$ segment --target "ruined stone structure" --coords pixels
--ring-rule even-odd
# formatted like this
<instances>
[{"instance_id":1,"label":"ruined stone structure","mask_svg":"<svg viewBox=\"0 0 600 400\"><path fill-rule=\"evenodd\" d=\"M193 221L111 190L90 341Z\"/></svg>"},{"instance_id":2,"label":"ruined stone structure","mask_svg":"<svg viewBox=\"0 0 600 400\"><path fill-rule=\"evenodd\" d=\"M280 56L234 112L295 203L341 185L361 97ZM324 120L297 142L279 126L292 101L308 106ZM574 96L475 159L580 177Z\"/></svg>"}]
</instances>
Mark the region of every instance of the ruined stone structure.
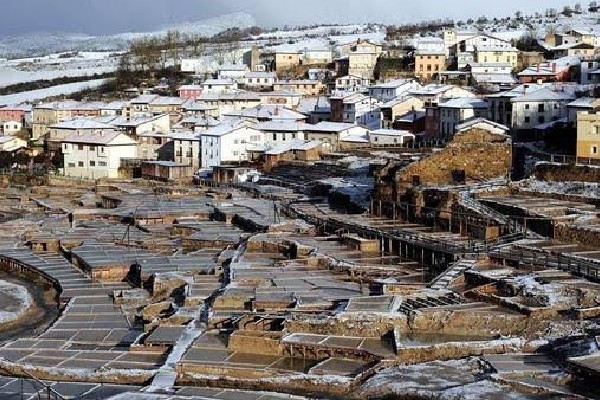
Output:
<instances>
[{"instance_id":1,"label":"ruined stone structure","mask_svg":"<svg viewBox=\"0 0 600 400\"><path fill-rule=\"evenodd\" d=\"M377 197L386 200L401 201L402 196L411 188L426 186L440 186L480 182L494 179L507 177L511 171L512 159L512 143L505 127L482 119L478 119L457 127L457 132L452 141L442 150L423 160L419 161L399 170L395 170L394 165L390 165L381 171L378 178Z\"/></svg>"}]
</instances>

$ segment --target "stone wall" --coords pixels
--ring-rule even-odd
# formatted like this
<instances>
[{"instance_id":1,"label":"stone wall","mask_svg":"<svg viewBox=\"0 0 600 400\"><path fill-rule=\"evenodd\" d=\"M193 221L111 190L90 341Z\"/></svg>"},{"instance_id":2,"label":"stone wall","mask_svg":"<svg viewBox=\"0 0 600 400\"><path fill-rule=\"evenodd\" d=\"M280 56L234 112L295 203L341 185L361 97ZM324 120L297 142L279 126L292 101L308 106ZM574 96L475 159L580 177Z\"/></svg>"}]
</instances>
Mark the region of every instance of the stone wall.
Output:
<instances>
[{"instance_id":1,"label":"stone wall","mask_svg":"<svg viewBox=\"0 0 600 400\"><path fill-rule=\"evenodd\" d=\"M399 197L412 187L425 185L429 186L468 182L479 182L497 178L507 177L512 167L512 143L508 136L500 134L495 134L481 128L474 128L455 135L453 141L448 144L446 148L420 161L414 163L396 172L395 183L396 189L392 191ZM385 185L383 179L379 184ZM384 189L377 192L386 193Z\"/></svg>"},{"instance_id":2,"label":"stone wall","mask_svg":"<svg viewBox=\"0 0 600 400\"><path fill-rule=\"evenodd\" d=\"M564 181L587 182L600 182L600 168L596 168L585 166L566 165L556 164L538 164L534 170L534 174L538 180L545 181L558 181L556 182Z\"/></svg>"}]
</instances>

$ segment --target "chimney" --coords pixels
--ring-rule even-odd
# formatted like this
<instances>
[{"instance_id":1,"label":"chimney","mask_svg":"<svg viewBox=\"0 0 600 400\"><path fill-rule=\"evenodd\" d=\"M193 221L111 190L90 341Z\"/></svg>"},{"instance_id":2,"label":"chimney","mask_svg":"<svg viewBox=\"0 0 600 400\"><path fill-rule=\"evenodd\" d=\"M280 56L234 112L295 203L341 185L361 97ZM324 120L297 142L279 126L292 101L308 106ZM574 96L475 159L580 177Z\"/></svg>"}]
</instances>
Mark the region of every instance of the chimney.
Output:
<instances>
[{"instance_id":1,"label":"chimney","mask_svg":"<svg viewBox=\"0 0 600 400\"><path fill-rule=\"evenodd\" d=\"M552 72L556 72L556 63L553 63L551 64Z\"/></svg>"}]
</instances>

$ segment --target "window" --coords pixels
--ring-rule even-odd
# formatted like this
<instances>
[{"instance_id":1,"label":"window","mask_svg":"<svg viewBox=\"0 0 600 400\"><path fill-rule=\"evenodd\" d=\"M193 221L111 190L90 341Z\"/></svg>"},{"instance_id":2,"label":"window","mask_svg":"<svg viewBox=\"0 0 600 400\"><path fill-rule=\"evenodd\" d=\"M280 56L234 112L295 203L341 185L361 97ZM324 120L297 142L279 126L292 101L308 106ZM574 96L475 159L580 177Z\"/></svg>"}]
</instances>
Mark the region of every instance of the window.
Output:
<instances>
[{"instance_id":1,"label":"window","mask_svg":"<svg viewBox=\"0 0 600 400\"><path fill-rule=\"evenodd\" d=\"M595 131L596 135L600 135L600 126L595 126Z\"/></svg>"},{"instance_id":2,"label":"window","mask_svg":"<svg viewBox=\"0 0 600 400\"><path fill-rule=\"evenodd\" d=\"M530 117L528 116L527 115L524 119L525 124L526 123L529 123L530 121Z\"/></svg>"},{"instance_id":3,"label":"window","mask_svg":"<svg viewBox=\"0 0 600 400\"><path fill-rule=\"evenodd\" d=\"M79 161L78 164L79 167L84 167L84 162L83 161Z\"/></svg>"},{"instance_id":4,"label":"window","mask_svg":"<svg viewBox=\"0 0 600 400\"><path fill-rule=\"evenodd\" d=\"M84 148L83 144L78 144L78 150L83 150Z\"/></svg>"},{"instance_id":5,"label":"window","mask_svg":"<svg viewBox=\"0 0 600 400\"><path fill-rule=\"evenodd\" d=\"M104 161L99 161L98 164L100 167L106 167L107 165L108 164Z\"/></svg>"},{"instance_id":6,"label":"window","mask_svg":"<svg viewBox=\"0 0 600 400\"><path fill-rule=\"evenodd\" d=\"M525 104L525 109L528 110L530 109L530 105L529 104Z\"/></svg>"},{"instance_id":7,"label":"window","mask_svg":"<svg viewBox=\"0 0 600 400\"><path fill-rule=\"evenodd\" d=\"M544 123L545 121L545 117L543 116L539 116L538 121L540 124Z\"/></svg>"},{"instance_id":8,"label":"window","mask_svg":"<svg viewBox=\"0 0 600 400\"><path fill-rule=\"evenodd\" d=\"M538 107L538 112L544 112L544 104L539 104Z\"/></svg>"},{"instance_id":9,"label":"window","mask_svg":"<svg viewBox=\"0 0 600 400\"><path fill-rule=\"evenodd\" d=\"M75 167L75 163L68 163L68 167L70 168L74 168Z\"/></svg>"},{"instance_id":10,"label":"window","mask_svg":"<svg viewBox=\"0 0 600 400\"><path fill-rule=\"evenodd\" d=\"M275 133L273 133L272 138L273 136L273 141L277 141L277 134Z\"/></svg>"},{"instance_id":11,"label":"window","mask_svg":"<svg viewBox=\"0 0 600 400\"><path fill-rule=\"evenodd\" d=\"M598 147L596 146L592 146L591 149L591 154L593 155L597 155L598 153Z\"/></svg>"},{"instance_id":12,"label":"window","mask_svg":"<svg viewBox=\"0 0 600 400\"><path fill-rule=\"evenodd\" d=\"M92 152L95 151L95 146L91 146L88 148L90 149L88 150Z\"/></svg>"},{"instance_id":13,"label":"window","mask_svg":"<svg viewBox=\"0 0 600 400\"><path fill-rule=\"evenodd\" d=\"M91 161L89 162L90 166L90 167L94 167L96 166L96 162L95 161Z\"/></svg>"}]
</instances>

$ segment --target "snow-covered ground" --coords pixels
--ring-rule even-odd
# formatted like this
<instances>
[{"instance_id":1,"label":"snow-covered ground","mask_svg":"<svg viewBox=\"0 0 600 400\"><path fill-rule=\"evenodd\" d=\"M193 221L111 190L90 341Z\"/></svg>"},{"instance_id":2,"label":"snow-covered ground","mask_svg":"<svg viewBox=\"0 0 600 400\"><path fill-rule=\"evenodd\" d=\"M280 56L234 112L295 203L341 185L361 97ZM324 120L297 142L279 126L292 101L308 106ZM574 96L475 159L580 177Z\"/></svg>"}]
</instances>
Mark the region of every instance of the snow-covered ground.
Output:
<instances>
[{"instance_id":1,"label":"snow-covered ground","mask_svg":"<svg viewBox=\"0 0 600 400\"><path fill-rule=\"evenodd\" d=\"M94 88L98 87L107 81L106 79L96 79L87 81L53 86L49 88L29 91L22 92L12 95L0 96L0 103L5 105L16 104L24 102L32 102L55 96L68 95L75 93L88 88Z\"/></svg>"},{"instance_id":2,"label":"snow-covered ground","mask_svg":"<svg viewBox=\"0 0 600 400\"><path fill-rule=\"evenodd\" d=\"M118 54L107 52L82 52L73 57L61 57L61 53L56 53L37 58L28 58L9 60L0 63L0 87L21 83L30 82L43 79L52 79L62 77L75 77L92 76L96 74L106 73L115 71L119 62Z\"/></svg>"},{"instance_id":3,"label":"snow-covered ground","mask_svg":"<svg viewBox=\"0 0 600 400\"><path fill-rule=\"evenodd\" d=\"M577 195L591 198L600 199L600 183L590 182L563 182L541 181L532 179L530 180L526 180L518 183L518 187L528 190L544 193L564 194Z\"/></svg>"},{"instance_id":4,"label":"snow-covered ground","mask_svg":"<svg viewBox=\"0 0 600 400\"><path fill-rule=\"evenodd\" d=\"M26 313L29 308L33 305L33 298L27 289L23 286L5 281L0 280L0 290L3 300L0 306L0 323L7 323L18 319ZM10 301L6 301L5 297L10 298Z\"/></svg>"},{"instance_id":5,"label":"snow-covered ground","mask_svg":"<svg viewBox=\"0 0 600 400\"><path fill-rule=\"evenodd\" d=\"M235 13L198 21L193 21L172 26L168 26L152 32L130 32L113 35L95 36L73 33L42 33L0 38L0 57L6 58L25 57L36 55L69 51L109 51L124 50L128 48L129 41L135 38L164 36L169 31L177 31L188 34L195 34L210 37L231 27L237 27L241 29L256 25L254 18L250 15L245 13Z\"/></svg>"},{"instance_id":6,"label":"snow-covered ground","mask_svg":"<svg viewBox=\"0 0 600 400\"><path fill-rule=\"evenodd\" d=\"M477 378L485 372L485 366L478 358L443 362L440 361L404 367L393 367L382 370L363 384L359 391L361 398L403 398L403 396L410 398L457 400L477 400L481 399L496 400L518 400L533 399L538 397L520 393L486 379Z\"/></svg>"}]
</instances>

